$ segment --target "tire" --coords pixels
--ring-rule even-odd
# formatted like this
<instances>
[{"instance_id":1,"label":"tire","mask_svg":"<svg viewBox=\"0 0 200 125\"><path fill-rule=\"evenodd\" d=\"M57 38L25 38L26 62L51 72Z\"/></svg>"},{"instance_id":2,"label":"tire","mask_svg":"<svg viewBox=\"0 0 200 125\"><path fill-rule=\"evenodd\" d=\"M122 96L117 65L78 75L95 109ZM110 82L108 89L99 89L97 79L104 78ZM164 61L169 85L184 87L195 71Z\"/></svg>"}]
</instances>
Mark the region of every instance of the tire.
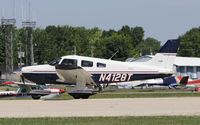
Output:
<instances>
[{"instance_id":1,"label":"tire","mask_svg":"<svg viewBox=\"0 0 200 125\"><path fill-rule=\"evenodd\" d=\"M36 95L34 95L31 97L35 100L41 99L40 98L40 96Z\"/></svg>"},{"instance_id":2,"label":"tire","mask_svg":"<svg viewBox=\"0 0 200 125\"><path fill-rule=\"evenodd\" d=\"M74 99L80 99L80 96L73 96Z\"/></svg>"},{"instance_id":3,"label":"tire","mask_svg":"<svg viewBox=\"0 0 200 125\"><path fill-rule=\"evenodd\" d=\"M88 99L89 97L89 95L85 95L80 98L84 99Z\"/></svg>"}]
</instances>

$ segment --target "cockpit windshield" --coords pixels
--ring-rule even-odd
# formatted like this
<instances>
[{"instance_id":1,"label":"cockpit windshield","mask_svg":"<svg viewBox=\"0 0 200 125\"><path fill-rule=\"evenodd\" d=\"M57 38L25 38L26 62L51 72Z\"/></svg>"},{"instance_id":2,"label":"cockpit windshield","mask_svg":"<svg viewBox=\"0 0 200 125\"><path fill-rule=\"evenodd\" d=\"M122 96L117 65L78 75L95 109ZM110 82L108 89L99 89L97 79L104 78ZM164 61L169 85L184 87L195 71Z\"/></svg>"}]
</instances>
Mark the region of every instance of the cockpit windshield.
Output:
<instances>
[{"instance_id":1,"label":"cockpit windshield","mask_svg":"<svg viewBox=\"0 0 200 125\"><path fill-rule=\"evenodd\" d=\"M49 63L49 65L56 65L60 62L61 58L58 58L54 60Z\"/></svg>"}]
</instances>

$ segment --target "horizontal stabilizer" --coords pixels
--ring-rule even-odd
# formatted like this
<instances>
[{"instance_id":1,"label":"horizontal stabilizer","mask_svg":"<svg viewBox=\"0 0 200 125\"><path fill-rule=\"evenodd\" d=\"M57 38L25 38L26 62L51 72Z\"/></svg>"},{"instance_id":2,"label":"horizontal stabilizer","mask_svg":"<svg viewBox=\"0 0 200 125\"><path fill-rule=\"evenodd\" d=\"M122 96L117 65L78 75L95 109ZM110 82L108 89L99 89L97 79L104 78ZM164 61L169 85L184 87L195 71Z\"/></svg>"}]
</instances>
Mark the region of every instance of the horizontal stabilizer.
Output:
<instances>
[{"instance_id":1,"label":"horizontal stabilizer","mask_svg":"<svg viewBox=\"0 0 200 125\"><path fill-rule=\"evenodd\" d=\"M170 77L167 77L163 79L163 84L168 86L172 86L177 85L177 81L174 76Z\"/></svg>"}]
</instances>

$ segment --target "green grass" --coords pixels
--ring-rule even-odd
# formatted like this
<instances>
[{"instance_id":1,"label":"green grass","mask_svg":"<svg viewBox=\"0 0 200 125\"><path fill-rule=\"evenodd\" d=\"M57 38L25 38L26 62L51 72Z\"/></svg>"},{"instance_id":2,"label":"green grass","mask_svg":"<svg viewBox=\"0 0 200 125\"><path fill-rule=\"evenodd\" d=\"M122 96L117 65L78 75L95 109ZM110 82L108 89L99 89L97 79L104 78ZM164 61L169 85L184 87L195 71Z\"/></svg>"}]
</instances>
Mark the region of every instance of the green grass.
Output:
<instances>
[{"instance_id":1,"label":"green grass","mask_svg":"<svg viewBox=\"0 0 200 125\"><path fill-rule=\"evenodd\" d=\"M192 90L181 90L183 89L177 90L173 90L175 89L169 90L170 89L164 90L149 90L151 89L141 90L125 89L123 90L108 90L101 93L95 94L97 95L90 96L90 99L94 99L111 98L150 98L157 97L155 98L164 97L200 97L200 93L196 93L191 91ZM49 100L69 100L74 99L71 96L66 93L61 96L62 97L51 99Z\"/></svg>"},{"instance_id":2,"label":"green grass","mask_svg":"<svg viewBox=\"0 0 200 125\"><path fill-rule=\"evenodd\" d=\"M5 86L0 86L0 90L4 91L8 90L11 91L15 91L19 88L17 87Z\"/></svg>"},{"instance_id":3,"label":"green grass","mask_svg":"<svg viewBox=\"0 0 200 125\"><path fill-rule=\"evenodd\" d=\"M200 93L196 93L191 91L193 90L177 89L118 89L114 90L106 90L101 93L99 93L90 97L90 99L94 99L111 98L150 98L157 97L155 98L164 97L200 97ZM64 95L63 93L60 97L51 99L45 99L48 100L70 100L74 98L72 97L66 93ZM0 90L6 90L7 86L3 86L5 87L0 87ZM16 89L16 87L9 87L10 91L12 89ZM59 88L59 86L52 86L55 88ZM14 100L12 99L4 99L7 100ZM61 85L62 89L64 89L63 86L62 87ZM18 99L16 100L20 100L22 99Z\"/></svg>"},{"instance_id":4,"label":"green grass","mask_svg":"<svg viewBox=\"0 0 200 125\"><path fill-rule=\"evenodd\" d=\"M121 117L72 117L64 118L60 117L56 118L0 118L0 125L199 125L200 123L200 116L149 116L151 117L145 116L138 117L134 116L126 116L128 117L123 116Z\"/></svg>"}]
</instances>

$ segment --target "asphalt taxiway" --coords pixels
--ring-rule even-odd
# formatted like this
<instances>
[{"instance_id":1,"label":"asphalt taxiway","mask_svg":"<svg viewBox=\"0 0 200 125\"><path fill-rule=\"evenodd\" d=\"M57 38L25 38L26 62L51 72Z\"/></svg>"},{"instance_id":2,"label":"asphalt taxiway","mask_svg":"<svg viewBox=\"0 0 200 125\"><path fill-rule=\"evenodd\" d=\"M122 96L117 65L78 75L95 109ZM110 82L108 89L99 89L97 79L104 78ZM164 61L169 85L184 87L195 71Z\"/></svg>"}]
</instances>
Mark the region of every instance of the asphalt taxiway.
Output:
<instances>
[{"instance_id":1,"label":"asphalt taxiway","mask_svg":"<svg viewBox=\"0 0 200 125\"><path fill-rule=\"evenodd\" d=\"M55 100L51 101L37 100L0 100L0 117L61 117L84 116L158 116L163 115L167 116L176 115L200 115L200 98L196 97L182 97L180 98L130 98L108 99L89 99L83 100L85 99L73 100Z\"/></svg>"}]
</instances>

